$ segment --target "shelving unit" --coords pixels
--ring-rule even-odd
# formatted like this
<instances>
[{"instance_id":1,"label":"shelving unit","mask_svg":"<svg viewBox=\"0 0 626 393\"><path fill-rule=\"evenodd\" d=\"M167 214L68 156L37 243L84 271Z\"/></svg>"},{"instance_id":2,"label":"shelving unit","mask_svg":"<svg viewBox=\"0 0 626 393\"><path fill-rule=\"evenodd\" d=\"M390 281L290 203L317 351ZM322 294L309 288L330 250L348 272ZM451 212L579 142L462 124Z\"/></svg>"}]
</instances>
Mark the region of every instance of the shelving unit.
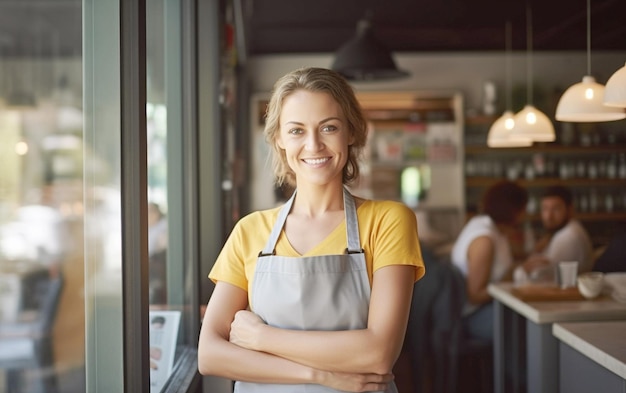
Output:
<instances>
[{"instance_id":1,"label":"shelving unit","mask_svg":"<svg viewBox=\"0 0 626 393\"><path fill-rule=\"evenodd\" d=\"M455 92L431 91L415 91L411 92L358 92L357 97L371 125L368 143L362 162L360 183L352 187L355 194L374 199L387 199L403 201L417 213L420 229L420 238L425 242L431 229L451 240L457 235L463 224L465 214L463 184L463 134L462 95Z\"/></svg>"},{"instance_id":2,"label":"shelving unit","mask_svg":"<svg viewBox=\"0 0 626 393\"><path fill-rule=\"evenodd\" d=\"M495 117L479 116L465 119L465 179L466 213L471 216L477 212L480 199L485 189L498 180L505 179L513 180L528 189L530 197L527 219L535 230L540 230L541 224L538 212L540 195L547 186L562 185L571 189L574 196L576 216L586 227L595 246L605 244L615 234L626 230L626 121L588 124L557 123L557 142L537 144L526 148L490 148L486 146L486 136Z\"/></svg>"}]
</instances>

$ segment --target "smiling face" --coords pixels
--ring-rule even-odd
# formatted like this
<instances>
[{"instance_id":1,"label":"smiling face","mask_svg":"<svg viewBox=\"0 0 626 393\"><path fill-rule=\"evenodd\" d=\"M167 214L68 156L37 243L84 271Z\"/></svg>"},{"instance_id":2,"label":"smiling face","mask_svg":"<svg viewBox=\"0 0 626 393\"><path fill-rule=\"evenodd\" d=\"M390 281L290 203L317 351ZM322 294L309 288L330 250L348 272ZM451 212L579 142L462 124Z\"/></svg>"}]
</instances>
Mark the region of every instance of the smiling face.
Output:
<instances>
[{"instance_id":1,"label":"smiling face","mask_svg":"<svg viewBox=\"0 0 626 393\"><path fill-rule=\"evenodd\" d=\"M323 185L335 182L342 184L343 170L348 160L348 153L349 145L353 143L353 138L342 110L338 103L328 93L297 90L284 99L279 122L280 130L276 143L284 152L288 165L295 174L297 185L305 182L317 185Z\"/></svg>"},{"instance_id":2,"label":"smiling face","mask_svg":"<svg viewBox=\"0 0 626 393\"><path fill-rule=\"evenodd\" d=\"M303 91L328 94L341 109L343 128L349 130L352 140L348 150L348 157L347 162L343 169L343 183L348 185L357 180L360 174L359 163L359 158L367 142L368 126L365 116L351 86L342 75L330 69L313 67L304 67L290 72L277 80L266 109L264 135L271 148L271 159L276 185L283 186L296 187L296 175L287 160L285 150L277 143L280 137L281 127L281 121L285 119L283 113L285 101L296 92Z\"/></svg>"}]
</instances>

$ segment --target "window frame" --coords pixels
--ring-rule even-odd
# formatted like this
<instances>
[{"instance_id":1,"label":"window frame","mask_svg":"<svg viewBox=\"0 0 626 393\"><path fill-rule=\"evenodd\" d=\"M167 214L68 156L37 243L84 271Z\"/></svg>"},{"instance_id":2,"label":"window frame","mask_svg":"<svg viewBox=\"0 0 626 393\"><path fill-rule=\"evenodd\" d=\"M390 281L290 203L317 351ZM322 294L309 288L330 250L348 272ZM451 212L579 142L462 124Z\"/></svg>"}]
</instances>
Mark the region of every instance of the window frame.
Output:
<instances>
[{"instance_id":1,"label":"window frame","mask_svg":"<svg viewBox=\"0 0 626 393\"><path fill-rule=\"evenodd\" d=\"M120 0L121 138L122 214L122 256L124 261L139 261L139 263L123 263L123 340L124 392L150 392L149 362L148 283L149 272L147 238L147 165L146 90L146 0ZM184 174L181 206L184 217L178 221L183 224L184 241L184 256L181 262L185 282L183 316L186 340L178 354L174 369L161 392L187 392L198 391L201 381L197 368L197 338L200 323L199 288L199 238L197 213L198 209L198 171L197 133L196 2L180 0L181 30L181 61L182 137L181 146L185 154L178 155L180 161L175 164Z\"/></svg>"}]
</instances>

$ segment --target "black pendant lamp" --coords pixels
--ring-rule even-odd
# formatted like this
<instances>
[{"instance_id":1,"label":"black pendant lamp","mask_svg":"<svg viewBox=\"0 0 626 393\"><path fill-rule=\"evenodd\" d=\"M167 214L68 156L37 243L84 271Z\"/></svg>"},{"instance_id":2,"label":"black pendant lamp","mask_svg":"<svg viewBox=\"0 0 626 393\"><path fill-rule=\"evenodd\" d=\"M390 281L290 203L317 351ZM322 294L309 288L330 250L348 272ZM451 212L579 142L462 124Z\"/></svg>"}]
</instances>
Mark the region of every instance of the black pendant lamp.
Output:
<instances>
[{"instance_id":1,"label":"black pendant lamp","mask_svg":"<svg viewBox=\"0 0 626 393\"><path fill-rule=\"evenodd\" d=\"M356 35L346 42L336 51L334 61L331 68L336 71L342 74L346 79L354 81L368 81L397 79L409 76L408 72L398 69L393 59L389 50L374 37L371 22L366 18L359 21L357 27Z\"/></svg>"}]
</instances>

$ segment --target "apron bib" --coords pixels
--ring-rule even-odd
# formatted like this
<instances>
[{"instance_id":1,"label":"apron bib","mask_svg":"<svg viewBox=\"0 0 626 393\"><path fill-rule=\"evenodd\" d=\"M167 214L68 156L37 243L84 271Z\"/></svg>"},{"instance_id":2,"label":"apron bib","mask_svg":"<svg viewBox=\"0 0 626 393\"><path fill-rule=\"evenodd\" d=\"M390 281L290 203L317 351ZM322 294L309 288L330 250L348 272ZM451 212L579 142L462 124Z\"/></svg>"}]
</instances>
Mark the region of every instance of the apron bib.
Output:
<instances>
[{"instance_id":1,"label":"apron bib","mask_svg":"<svg viewBox=\"0 0 626 393\"><path fill-rule=\"evenodd\" d=\"M268 325L286 329L303 330L348 330L365 328L367 323L370 294L370 287L364 254L360 244L355 203L353 198L348 191L344 188L344 209L346 218L347 244L346 253L339 255L326 255L295 258L275 255L275 246L284 226L295 197L295 193L282 208L265 247L258 258L252 285L251 310L262 318ZM340 391L316 384L267 384L236 381L234 393L335 393ZM396 386L392 383L384 393L397 393Z\"/></svg>"}]
</instances>

